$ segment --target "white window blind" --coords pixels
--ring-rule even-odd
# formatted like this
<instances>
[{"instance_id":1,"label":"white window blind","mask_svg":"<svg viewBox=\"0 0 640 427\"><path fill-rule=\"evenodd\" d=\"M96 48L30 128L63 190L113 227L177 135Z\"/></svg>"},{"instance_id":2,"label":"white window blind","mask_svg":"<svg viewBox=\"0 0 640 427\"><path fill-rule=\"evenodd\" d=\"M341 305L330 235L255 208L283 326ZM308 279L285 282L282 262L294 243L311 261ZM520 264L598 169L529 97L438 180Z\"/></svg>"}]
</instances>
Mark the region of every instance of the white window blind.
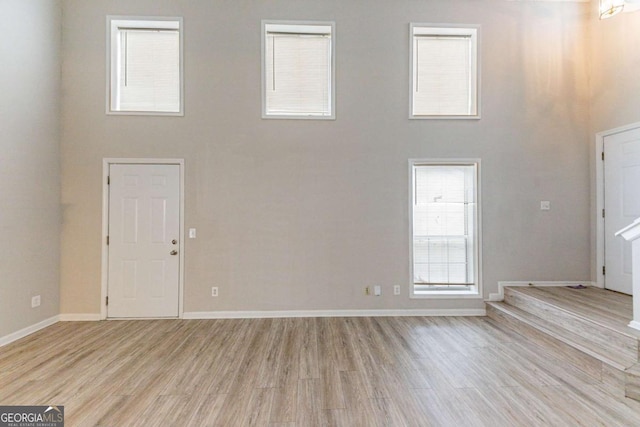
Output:
<instances>
[{"instance_id":1,"label":"white window blind","mask_svg":"<svg viewBox=\"0 0 640 427\"><path fill-rule=\"evenodd\" d=\"M158 21L118 20L111 23L111 93L110 110L116 112L142 112L181 113L181 73L180 36L179 21Z\"/></svg>"},{"instance_id":2,"label":"white window blind","mask_svg":"<svg viewBox=\"0 0 640 427\"><path fill-rule=\"evenodd\" d=\"M476 73L476 44L475 29L414 28L413 39L413 71L412 116L473 116L477 114Z\"/></svg>"},{"instance_id":3,"label":"white window blind","mask_svg":"<svg viewBox=\"0 0 640 427\"><path fill-rule=\"evenodd\" d=\"M175 30L120 30L119 82L120 104L120 110L145 111L156 111L175 112L179 111L180 96L179 89L179 33Z\"/></svg>"},{"instance_id":4,"label":"white window blind","mask_svg":"<svg viewBox=\"0 0 640 427\"><path fill-rule=\"evenodd\" d=\"M331 61L332 57L331 26L313 26L295 25L290 31L282 24L271 27L267 23L265 34L264 59L265 115L304 116L332 116L332 66Z\"/></svg>"},{"instance_id":5,"label":"white window blind","mask_svg":"<svg viewBox=\"0 0 640 427\"><path fill-rule=\"evenodd\" d=\"M413 227L413 279L415 285L473 285L475 280L475 257L476 173L476 165L415 165L413 173L414 180Z\"/></svg>"}]
</instances>

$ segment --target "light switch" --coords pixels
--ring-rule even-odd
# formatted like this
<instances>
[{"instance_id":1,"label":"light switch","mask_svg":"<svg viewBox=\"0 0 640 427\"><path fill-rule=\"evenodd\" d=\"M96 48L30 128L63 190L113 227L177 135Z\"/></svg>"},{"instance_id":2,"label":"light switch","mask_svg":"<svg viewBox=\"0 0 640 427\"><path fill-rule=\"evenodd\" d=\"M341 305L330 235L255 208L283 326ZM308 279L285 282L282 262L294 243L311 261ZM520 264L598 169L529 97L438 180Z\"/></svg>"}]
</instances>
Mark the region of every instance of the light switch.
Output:
<instances>
[{"instance_id":1,"label":"light switch","mask_svg":"<svg viewBox=\"0 0 640 427\"><path fill-rule=\"evenodd\" d=\"M194 228L190 228L189 231L189 238L194 239L196 238L196 229Z\"/></svg>"},{"instance_id":2,"label":"light switch","mask_svg":"<svg viewBox=\"0 0 640 427\"><path fill-rule=\"evenodd\" d=\"M546 211L550 210L550 201L541 201L540 204L540 210Z\"/></svg>"}]
</instances>

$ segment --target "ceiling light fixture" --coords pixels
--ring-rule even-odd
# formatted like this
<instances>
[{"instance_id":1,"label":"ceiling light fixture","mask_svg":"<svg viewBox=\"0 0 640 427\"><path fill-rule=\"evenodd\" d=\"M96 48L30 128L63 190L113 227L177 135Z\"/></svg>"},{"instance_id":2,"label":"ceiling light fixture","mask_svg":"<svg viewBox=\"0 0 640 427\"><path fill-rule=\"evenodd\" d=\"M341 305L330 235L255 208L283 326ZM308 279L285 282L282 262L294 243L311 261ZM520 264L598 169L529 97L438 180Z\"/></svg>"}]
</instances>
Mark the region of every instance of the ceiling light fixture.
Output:
<instances>
[{"instance_id":1,"label":"ceiling light fixture","mask_svg":"<svg viewBox=\"0 0 640 427\"><path fill-rule=\"evenodd\" d=\"M625 2L624 0L599 0L599 11L600 19L604 19L609 18L623 11Z\"/></svg>"}]
</instances>

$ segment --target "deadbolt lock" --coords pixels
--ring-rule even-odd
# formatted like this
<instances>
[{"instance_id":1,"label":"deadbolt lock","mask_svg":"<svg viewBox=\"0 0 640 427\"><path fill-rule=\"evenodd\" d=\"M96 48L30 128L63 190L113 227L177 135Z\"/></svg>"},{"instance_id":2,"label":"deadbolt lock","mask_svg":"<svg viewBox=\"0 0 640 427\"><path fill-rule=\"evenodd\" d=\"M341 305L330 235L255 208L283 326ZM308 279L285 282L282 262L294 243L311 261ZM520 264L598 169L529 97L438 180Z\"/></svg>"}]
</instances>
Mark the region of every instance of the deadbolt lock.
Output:
<instances>
[{"instance_id":1,"label":"deadbolt lock","mask_svg":"<svg viewBox=\"0 0 640 427\"><path fill-rule=\"evenodd\" d=\"M173 239L171 243L175 245L178 243L176 239Z\"/></svg>"}]
</instances>

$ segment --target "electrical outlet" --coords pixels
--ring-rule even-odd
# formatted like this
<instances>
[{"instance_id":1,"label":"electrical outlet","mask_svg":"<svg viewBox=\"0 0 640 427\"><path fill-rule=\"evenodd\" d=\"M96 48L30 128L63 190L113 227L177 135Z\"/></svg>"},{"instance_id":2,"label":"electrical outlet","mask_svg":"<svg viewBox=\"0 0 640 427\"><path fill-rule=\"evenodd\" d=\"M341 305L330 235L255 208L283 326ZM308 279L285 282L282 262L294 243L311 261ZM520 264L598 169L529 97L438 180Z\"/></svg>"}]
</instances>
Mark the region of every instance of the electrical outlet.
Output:
<instances>
[{"instance_id":1,"label":"electrical outlet","mask_svg":"<svg viewBox=\"0 0 640 427\"><path fill-rule=\"evenodd\" d=\"M381 291L381 286L376 285L375 287L374 285L374 295L377 296L381 296L382 292Z\"/></svg>"},{"instance_id":2,"label":"electrical outlet","mask_svg":"<svg viewBox=\"0 0 640 427\"><path fill-rule=\"evenodd\" d=\"M218 295L218 287L212 287L211 290L211 296L213 297L217 297Z\"/></svg>"},{"instance_id":3,"label":"electrical outlet","mask_svg":"<svg viewBox=\"0 0 640 427\"><path fill-rule=\"evenodd\" d=\"M369 296L371 293L370 287L365 287L364 292L366 296Z\"/></svg>"},{"instance_id":4,"label":"electrical outlet","mask_svg":"<svg viewBox=\"0 0 640 427\"><path fill-rule=\"evenodd\" d=\"M41 299L40 295L38 295L33 297L32 298L31 303L31 307L34 308L38 307L41 303Z\"/></svg>"},{"instance_id":5,"label":"electrical outlet","mask_svg":"<svg viewBox=\"0 0 640 427\"><path fill-rule=\"evenodd\" d=\"M547 211L551 209L550 202L551 201L541 201L540 204L540 210Z\"/></svg>"},{"instance_id":6,"label":"electrical outlet","mask_svg":"<svg viewBox=\"0 0 640 427\"><path fill-rule=\"evenodd\" d=\"M401 291L401 289L400 285L394 285L393 292L394 290L394 295L400 295Z\"/></svg>"}]
</instances>

